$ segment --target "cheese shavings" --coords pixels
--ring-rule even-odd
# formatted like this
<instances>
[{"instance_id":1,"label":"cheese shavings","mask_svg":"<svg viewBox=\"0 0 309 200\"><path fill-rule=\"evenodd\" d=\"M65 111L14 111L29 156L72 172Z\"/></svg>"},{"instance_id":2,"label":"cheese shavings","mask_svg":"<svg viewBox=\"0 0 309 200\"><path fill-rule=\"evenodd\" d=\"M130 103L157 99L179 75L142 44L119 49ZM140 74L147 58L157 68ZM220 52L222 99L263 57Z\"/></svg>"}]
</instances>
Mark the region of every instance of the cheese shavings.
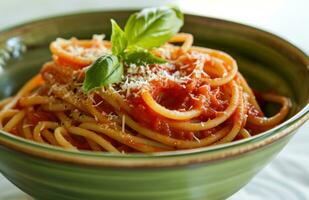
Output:
<instances>
[{"instance_id":1,"label":"cheese shavings","mask_svg":"<svg viewBox=\"0 0 309 200\"><path fill-rule=\"evenodd\" d=\"M179 84L184 84L191 79L187 76L182 76L180 72L175 70L175 66L171 64L162 64L159 66L153 66L149 65L141 66L137 66L134 64L128 65L126 76L123 77L123 81L120 84L120 93L127 97L133 93L134 96L139 95L142 89L151 89L151 82L155 80L163 81L163 83L167 81L171 81L175 82Z\"/></svg>"}]
</instances>

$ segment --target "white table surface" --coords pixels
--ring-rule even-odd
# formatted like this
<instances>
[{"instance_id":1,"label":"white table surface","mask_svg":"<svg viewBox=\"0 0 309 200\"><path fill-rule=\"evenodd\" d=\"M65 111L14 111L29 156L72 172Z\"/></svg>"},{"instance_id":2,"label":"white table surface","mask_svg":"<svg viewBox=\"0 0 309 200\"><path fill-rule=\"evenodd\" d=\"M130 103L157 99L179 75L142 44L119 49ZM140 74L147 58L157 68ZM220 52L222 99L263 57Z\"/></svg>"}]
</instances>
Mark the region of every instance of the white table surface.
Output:
<instances>
[{"instance_id":1,"label":"white table surface","mask_svg":"<svg viewBox=\"0 0 309 200\"><path fill-rule=\"evenodd\" d=\"M274 33L288 40L309 54L309 0L201 0L175 0L171 1L165 0L104 0L68 0L64 1L56 0L8 0L0 0L0 29L19 23L46 16L86 10L118 9L135 8L170 3L178 5L183 11L203 15L227 19L255 26ZM294 200L309 200L309 122L307 122L298 132L282 152L245 187L229 199L236 200L242 199L249 200L279 199ZM0 197L7 195L7 199L16 200L29 199L24 194L0 175Z\"/></svg>"}]
</instances>

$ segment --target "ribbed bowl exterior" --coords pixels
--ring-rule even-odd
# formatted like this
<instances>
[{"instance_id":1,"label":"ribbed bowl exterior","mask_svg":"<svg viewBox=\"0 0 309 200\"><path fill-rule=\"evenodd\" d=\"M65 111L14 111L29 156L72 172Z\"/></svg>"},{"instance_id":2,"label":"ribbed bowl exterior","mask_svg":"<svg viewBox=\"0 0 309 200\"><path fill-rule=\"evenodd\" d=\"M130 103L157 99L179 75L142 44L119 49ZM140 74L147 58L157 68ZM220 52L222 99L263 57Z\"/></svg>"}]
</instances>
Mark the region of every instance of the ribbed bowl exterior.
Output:
<instances>
[{"instance_id":1,"label":"ribbed bowl exterior","mask_svg":"<svg viewBox=\"0 0 309 200\"><path fill-rule=\"evenodd\" d=\"M177 167L153 168L133 168L129 169L119 168L89 167L70 164L66 164L34 157L3 147L0 148L0 155L1 159L0 166L1 172L18 187L38 200L87 200L85 199L98 200L106 199L113 200L143 200L147 199L156 200L188 200L225 199L240 189L280 151L288 141L290 137L284 137L278 141L265 147L246 153L240 155L234 158L202 164L196 164Z\"/></svg>"}]
</instances>

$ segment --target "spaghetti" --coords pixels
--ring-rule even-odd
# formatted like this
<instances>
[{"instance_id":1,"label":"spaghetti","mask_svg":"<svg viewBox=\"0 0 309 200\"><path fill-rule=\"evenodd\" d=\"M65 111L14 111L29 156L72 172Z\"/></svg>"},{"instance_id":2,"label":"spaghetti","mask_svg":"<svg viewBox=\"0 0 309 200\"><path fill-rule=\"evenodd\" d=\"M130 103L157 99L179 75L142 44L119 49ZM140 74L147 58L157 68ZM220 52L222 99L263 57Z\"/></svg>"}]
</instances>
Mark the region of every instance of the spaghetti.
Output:
<instances>
[{"instance_id":1,"label":"spaghetti","mask_svg":"<svg viewBox=\"0 0 309 200\"><path fill-rule=\"evenodd\" d=\"M236 61L226 53L216 50L192 46L194 36L184 33L179 33L172 37L169 42L158 48L152 49L151 53L168 61L163 64L151 64L139 66L132 64L127 65L121 82L97 89L85 94L82 89L82 85L87 67L101 55L111 53L111 43L97 36L90 40L79 40L75 38L69 40L59 39L50 44L53 60L44 64L40 73L25 84L15 96L0 101L0 128L15 135L44 144L62 147L73 151L84 150L116 152L156 152L195 148L227 143L244 138L248 138L271 128L282 122L289 112L290 102L288 98L274 94L262 94L258 96L265 101L271 101L282 105L280 111L275 115L269 118L264 115L253 92L238 70ZM179 47L171 43L184 43Z\"/></svg>"}]
</instances>

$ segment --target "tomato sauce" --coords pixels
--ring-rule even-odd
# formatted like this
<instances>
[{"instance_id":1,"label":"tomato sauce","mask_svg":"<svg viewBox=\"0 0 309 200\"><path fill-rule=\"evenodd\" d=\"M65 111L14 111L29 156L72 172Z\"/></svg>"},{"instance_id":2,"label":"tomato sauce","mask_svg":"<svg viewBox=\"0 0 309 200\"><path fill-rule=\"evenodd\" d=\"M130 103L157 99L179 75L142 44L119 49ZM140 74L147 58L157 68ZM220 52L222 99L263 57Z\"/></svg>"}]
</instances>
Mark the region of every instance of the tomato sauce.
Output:
<instances>
[{"instance_id":1,"label":"tomato sauce","mask_svg":"<svg viewBox=\"0 0 309 200\"><path fill-rule=\"evenodd\" d=\"M193 83L189 82L185 85L181 85L172 81L164 82L158 81L151 82L152 89L150 90L153 97L158 103L168 109L173 110L184 111L193 109L193 108L202 110L202 114L197 119L200 121L205 121L216 118L218 116L226 109L229 103L229 98L222 92L222 88L206 85L198 86L201 84L197 82ZM132 95L127 98L127 100L131 108L131 115L138 123L164 135L179 139L190 140L194 140L194 136L201 139L212 133L214 129L207 131L201 131L201 133L194 133L190 131L178 130L169 126L169 122L173 120L168 119L153 111L143 100L141 96L136 96Z\"/></svg>"},{"instance_id":2,"label":"tomato sauce","mask_svg":"<svg viewBox=\"0 0 309 200\"><path fill-rule=\"evenodd\" d=\"M35 126L36 125L41 121L57 121L57 118L51 113L49 113L45 111L40 111L38 110L34 112L26 112L26 116L28 120L28 121L30 124Z\"/></svg>"}]
</instances>

